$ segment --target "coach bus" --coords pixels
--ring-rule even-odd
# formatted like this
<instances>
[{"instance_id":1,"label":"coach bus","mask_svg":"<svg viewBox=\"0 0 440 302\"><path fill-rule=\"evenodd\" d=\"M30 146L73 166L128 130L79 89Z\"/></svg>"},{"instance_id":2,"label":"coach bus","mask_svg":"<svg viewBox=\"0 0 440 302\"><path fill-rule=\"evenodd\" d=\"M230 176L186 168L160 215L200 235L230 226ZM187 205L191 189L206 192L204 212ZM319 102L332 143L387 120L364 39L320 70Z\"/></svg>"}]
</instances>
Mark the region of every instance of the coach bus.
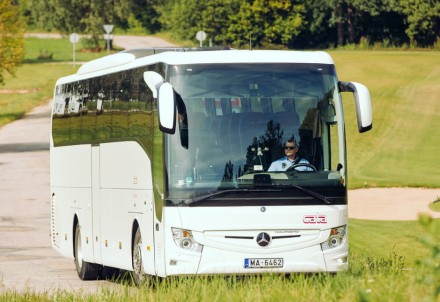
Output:
<instances>
[{"instance_id":1,"label":"coach bus","mask_svg":"<svg viewBox=\"0 0 440 302\"><path fill-rule=\"evenodd\" d=\"M144 283L151 276L279 273L302 272L337 272L348 268L347 217L347 167L344 117L341 92L353 93L359 132L372 129L372 112L369 91L363 84L338 81L332 58L325 52L175 48L169 49L138 49L125 51L86 63L76 73L58 80L54 92L50 148L51 216L51 244L59 253L74 260L79 277L84 280L99 278L101 273L112 269L130 271L136 284ZM295 142L296 157L302 159L275 171L269 169L271 163L285 156L285 141Z\"/></svg>"}]
</instances>

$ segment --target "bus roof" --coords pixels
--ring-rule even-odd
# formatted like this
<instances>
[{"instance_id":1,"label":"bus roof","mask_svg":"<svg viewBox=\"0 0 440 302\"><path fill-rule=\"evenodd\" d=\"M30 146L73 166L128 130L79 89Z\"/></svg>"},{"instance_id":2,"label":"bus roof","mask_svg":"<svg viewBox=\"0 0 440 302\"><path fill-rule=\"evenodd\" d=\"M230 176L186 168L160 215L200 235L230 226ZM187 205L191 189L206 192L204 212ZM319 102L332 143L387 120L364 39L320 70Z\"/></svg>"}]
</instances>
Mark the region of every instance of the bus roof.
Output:
<instances>
[{"instance_id":1,"label":"bus roof","mask_svg":"<svg viewBox=\"0 0 440 302\"><path fill-rule=\"evenodd\" d=\"M179 48L150 48L146 49L133 49L110 55L88 62L80 67L77 74L60 79L61 82L67 82L106 74L156 63L163 63L173 65L196 64L259 63L304 63L327 64L333 64L333 60L328 53L321 51L298 51L276 50L237 50L224 48L211 50L207 49Z\"/></svg>"},{"instance_id":2,"label":"bus roof","mask_svg":"<svg viewBox=\"0 0 440 302\"><path fill-rule=\"evenodd\" d=\"M183 53L181 52L175 53L169 52L158 54L163 58L163 62L175 65L185 64L228 63L311 63L334 64L331 58L326 52L312 52L290 51L264 50L225 50L221 51L212 51L190 52Z\"/></svg>"}]
</instances>

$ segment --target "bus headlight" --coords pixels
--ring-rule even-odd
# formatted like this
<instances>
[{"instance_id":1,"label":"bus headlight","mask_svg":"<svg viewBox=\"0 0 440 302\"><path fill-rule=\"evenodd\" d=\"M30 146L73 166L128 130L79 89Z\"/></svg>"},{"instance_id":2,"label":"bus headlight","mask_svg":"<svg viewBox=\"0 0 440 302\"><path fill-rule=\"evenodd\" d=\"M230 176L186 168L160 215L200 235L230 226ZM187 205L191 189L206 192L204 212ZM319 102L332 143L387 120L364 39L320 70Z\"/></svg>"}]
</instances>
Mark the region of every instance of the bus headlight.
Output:
<instances>
[{"instance_id":1,"label":"bus headlight","mask_svg":"<svg viewBox=\"0 0 440 302\"><path fill-rule=\"evenodd\" d=\"M335 228L330 229L330 234L328 238L325 242L321 243L321 247L323 251L334 248L338 247L344 244L346 240L346 225Z\"/></svg>"},{"instance_id":2,"label":"bus headlight","mask_svg":"<svg viewBox=\"0 0 440 302\"><path fill-rule=\"evenodd\" d=\"M195 241L190 230L179 229L177 228L172 228L172 231L173 239L176 244L176 245L185 250L202 253L203 245L200 244Z\"/></svg>"}]
</instances>

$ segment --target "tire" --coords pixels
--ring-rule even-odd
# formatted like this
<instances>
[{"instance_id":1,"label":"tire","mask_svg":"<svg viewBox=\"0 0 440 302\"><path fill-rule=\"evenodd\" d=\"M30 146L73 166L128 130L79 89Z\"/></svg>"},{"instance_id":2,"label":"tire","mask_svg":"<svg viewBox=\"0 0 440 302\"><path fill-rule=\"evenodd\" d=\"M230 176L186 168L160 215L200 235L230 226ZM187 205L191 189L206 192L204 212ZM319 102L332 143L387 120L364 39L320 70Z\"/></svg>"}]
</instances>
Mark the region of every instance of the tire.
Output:
<instances>
[{"instance_id":1,"label":"tire","mask_svg":"<svg viewBox=\"0 0 440 302\"><path fill-rule=\"evenodd\" d=\"M78 276L82 280L95 280L99 279L100 266L96 264L87 262L83 260L83 256L81 234L81 228L78 223L75 228L74 249L74 260Z\"/></svg>"},{"instance_id":2,"label":"tire","mask_svg":"<svg viewBox=\"0 0 440 302\"><path fill-rule=\"evenodd\" d=\"M132 260L133 270L131 273L132 278L135 284L138 286L142 285L146 283L148 279L143 267L142 256L142 239L141 234L139 228L137 228L134 239L133 243L132 254Z\"/></svg>"}]
</instances>

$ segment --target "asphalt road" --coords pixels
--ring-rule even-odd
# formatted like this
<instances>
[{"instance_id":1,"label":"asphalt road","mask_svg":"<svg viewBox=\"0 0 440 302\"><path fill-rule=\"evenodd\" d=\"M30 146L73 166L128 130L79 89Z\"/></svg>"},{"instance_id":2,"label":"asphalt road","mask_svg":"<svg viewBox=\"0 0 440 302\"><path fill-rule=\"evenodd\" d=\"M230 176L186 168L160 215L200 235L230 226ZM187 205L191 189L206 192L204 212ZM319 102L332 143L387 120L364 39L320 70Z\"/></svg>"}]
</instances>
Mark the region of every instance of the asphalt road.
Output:
<instances>
[{"instance_id":1,"label":"asphalt road","mask_svg":"<svg viewBox=\"0 0 440 302\"><path fill-rule=\"evenodd\" d=\"M103 281L83 282L77 277L73 261L60 256L51 248L50 237L50 201L49 178L49 155L50 103L46 106L37 108L23 119L0 128L0 276L0 290L11 290L22 291L26 290L45 291L56 289L95 291L103 285L116 286L112 283Z\"/></svg>"}]
</instances>

